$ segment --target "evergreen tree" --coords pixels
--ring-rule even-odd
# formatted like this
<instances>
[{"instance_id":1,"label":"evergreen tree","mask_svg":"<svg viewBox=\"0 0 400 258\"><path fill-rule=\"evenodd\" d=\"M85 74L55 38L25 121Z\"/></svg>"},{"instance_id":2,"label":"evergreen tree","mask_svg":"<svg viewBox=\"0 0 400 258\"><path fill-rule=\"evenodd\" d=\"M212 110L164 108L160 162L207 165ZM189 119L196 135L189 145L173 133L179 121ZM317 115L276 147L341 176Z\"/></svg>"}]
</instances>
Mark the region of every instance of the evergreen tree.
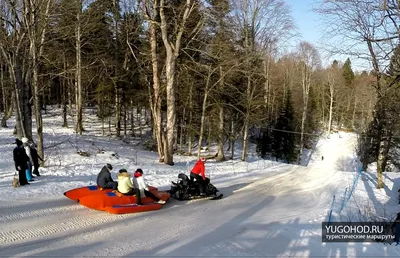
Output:
<instances>
[{"instance_id":1,"label":"evergreen tree","mask_svg":"<svg viewBox=\"0 0 400 258\"><path fill-rule=\"evenodd\" d=\"M342 68L343 70L343 76L345 80L346 86L350 87L355 77L354 73L351 66L351 62L349 58L348 57L344 64Z\"/></svg>"},{"instance_id":2,"label":"evergreen tree","mask_svg":"<svg viewBox=\"0 0 400 258\"><path fill-rule=\"evenodd\" d=\"M290 132L294 131L294 115L293 104L291 98L291 94L290 89L286 95L286 99L284 105L282 105L280 114L277 121L275 128L276 129L273 133L273 142L272 146L273 154L276 158L285 160L289 163L295 161L296 161L295 138L294 134Z\"/></svg>"}]
</instances>

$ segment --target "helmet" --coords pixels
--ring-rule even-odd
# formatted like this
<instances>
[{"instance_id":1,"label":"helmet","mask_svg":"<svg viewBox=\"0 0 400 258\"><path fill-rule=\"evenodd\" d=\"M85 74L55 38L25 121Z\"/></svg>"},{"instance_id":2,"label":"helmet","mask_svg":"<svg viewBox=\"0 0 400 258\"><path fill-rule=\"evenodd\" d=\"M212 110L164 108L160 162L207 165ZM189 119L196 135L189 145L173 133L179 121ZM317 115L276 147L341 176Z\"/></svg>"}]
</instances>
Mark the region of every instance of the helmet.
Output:
<instances>
[{"instance_id":1,"label":"helmet","mask_svg":"<svg viewBox=\"0 0 400 258\"><path fill-rule=\"evenodd\" d=\"M139 168L135 171L140 173L143 174L143 170L140 168Z\"/></svg>"},{"instance_id":2,"label":"helmet","mask_svg":"<svg viewBox=\"0 0 400 258\"><path fill-rule=\"evenodd\" d=\"M178 178L184 180L188 180L188 176L183 173L179 173L181 174L178 174Z\"/></svg>"}]
</instances>

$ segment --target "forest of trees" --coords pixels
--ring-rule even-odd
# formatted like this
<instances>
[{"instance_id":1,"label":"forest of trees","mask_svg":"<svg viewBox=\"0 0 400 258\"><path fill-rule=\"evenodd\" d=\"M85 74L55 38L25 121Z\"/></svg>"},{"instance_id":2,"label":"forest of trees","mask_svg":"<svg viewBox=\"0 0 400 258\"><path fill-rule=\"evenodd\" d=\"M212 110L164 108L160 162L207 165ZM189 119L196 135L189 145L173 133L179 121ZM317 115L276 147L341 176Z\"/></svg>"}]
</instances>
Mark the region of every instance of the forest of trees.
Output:
<instances>
[{"instance_id":1,"label":"forest of trees","mask_svg":"<svg viewBox=\"0 0 400 258\"><path fill-rule=\"evenodd\" d=\"M296 27L288 4L282 0L34 0L0 0L0 68L2 127L7 127L7 120L14 114L17 122L15 132L18 137L24 136L32 140L33 131L36 130L39 153L43 155L42 113L46 105L57 105L62 108L63 126L74 128L77 134L84 134L85 129L83 109L88 106L97 106L97 117L105 124L112 124L106 130L117 137L135 134L138 123L133 114L147 109L151 115L152 138L161 163L173 165L173 154L179 152L191 155L194 147L214 143L219 147L215 157L219 162L232 157L235 143L242 145L241 159L246 160L250 140L256 142L261 156L272 156L280 160L299 163L305 148L310 149L323 131L329 133L340 130L355 131L360 134L360 155L365 166L374 161L378 161L378 172L384 169L390 157L390 148L396 145L397 86L400 76L398 43L400 30L398 26L400 14L398 2L394 0L376 1L376 5L365 7L369 1L321 1L321 7L316 10L337 23L329 23L333 33L357 40L366 47L364 53L348 48L343 51L349 58L343 62L335 61L327 67L322 66L323 61L317 48L308 42L302 41L289 53L285 44L296 36ZM364 56L373 66L372 71L356 72L352 69L351 56ZM360 27L353 18L363 14ZM68 117L73 117L74 125L68 124ZM37 127L32 127L33 118Z\"/></svg>"}]
</instances>

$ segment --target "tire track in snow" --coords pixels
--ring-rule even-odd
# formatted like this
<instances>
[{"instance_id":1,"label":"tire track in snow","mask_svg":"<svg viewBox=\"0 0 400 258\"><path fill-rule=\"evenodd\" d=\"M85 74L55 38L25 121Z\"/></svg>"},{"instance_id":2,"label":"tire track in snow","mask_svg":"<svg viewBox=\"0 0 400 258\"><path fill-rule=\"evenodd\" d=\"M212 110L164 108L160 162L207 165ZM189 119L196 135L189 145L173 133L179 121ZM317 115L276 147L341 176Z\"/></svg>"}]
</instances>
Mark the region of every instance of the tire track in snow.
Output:
<instances>
[{"instance_id":1,"label":"tire track in snow","mask_svg":"<svg viewBox=\"0 0 400 258\"><path fill-rule=\"evenodd\" d=\"M31 218L35 218L47 216L50 214L55 216L58 215L64 215L70 213L75 210L79 210L83 208L82 206L76 205L69 205L71 206L57 207L52 207L44 209L36 210L29 210L31 211L24 210L20 212L7 212L0 217L0 222L7 222Z\"/></svg>"},{"instance_id":2,"label":"tire track in snow","mask_svg":"<svg viewBox=\"0 0 400 258\"><path fill-rule=\"evenodd\" d=\"M118 216L113 214L101 213L93 217L87 216L78 216L62 221L57 221L57 214L54 213L55 221L49 224L44 225L40 226L35 226L32 228L27 227L27 228L19 230L13 230L6 232L0 232L0 244L5 244L17 241L27 240L29 239L41 237L78 229L86 228L102 224L106 224L111 223L115 221L121 220L121 217L125 217L132 216L132 214Z\"/></svg>"}]
</instances>

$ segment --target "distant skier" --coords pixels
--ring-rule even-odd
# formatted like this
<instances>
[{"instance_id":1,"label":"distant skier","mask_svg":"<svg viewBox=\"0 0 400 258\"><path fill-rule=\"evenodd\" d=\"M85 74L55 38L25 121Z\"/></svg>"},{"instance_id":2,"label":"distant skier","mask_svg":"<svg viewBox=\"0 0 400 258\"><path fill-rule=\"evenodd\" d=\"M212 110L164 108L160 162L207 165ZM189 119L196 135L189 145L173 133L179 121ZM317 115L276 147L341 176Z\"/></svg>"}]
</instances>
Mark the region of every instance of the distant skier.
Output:
<instances>
[{"instance_id":1,"label":"distant skier","mask_svg":"<svg viewBox=\"0 0 400 258\"><path fill-rule=\"evenodd\" d=\"M17 139L16 140L15 142L17 146L13 151L13 157L15 165L16 170L18 171L19 177L19 181L21 186L25 185L29 185L29 183L26 176L26 169L28 169L28 166L29 158L26 154L24 147L23 149L23 144L21 140Z\"/></svg>"},{"instance_id":2,"label":"distant skier","mask_svg":"<svg viewBox=\"0 0 400 258\"><path fill-rule=\"evenodd\" d=\"M112 165L107 163L101 170L97 178L97 185L101 188L106 189L110 189L117 190L118 186L118 183L113 180L110 172L113 168Z\"/></svg>"},{"instance_id":3,"label":"distant skier","mask_svg":"<svg viewBox=\"0 0 400 258\"><path fill-rule=\"evenodd\" d=\"M205 166L206 159L203 157L198 161L196 162L190 174L190 179L192 182L195 178L199 183L200 193L201 196L205 196L206 195L205 190L206 185Z\"/></svg>"},{"instance_id":4,"label":"distant skier","mask_svg":"<svg viewBox=\"0 0 400 258\"><path fill-rule=\"evenodd\" d=\"M324 160L324 156L322 156L321 158L322 162Z\"/></svg>"}]
</instances>

